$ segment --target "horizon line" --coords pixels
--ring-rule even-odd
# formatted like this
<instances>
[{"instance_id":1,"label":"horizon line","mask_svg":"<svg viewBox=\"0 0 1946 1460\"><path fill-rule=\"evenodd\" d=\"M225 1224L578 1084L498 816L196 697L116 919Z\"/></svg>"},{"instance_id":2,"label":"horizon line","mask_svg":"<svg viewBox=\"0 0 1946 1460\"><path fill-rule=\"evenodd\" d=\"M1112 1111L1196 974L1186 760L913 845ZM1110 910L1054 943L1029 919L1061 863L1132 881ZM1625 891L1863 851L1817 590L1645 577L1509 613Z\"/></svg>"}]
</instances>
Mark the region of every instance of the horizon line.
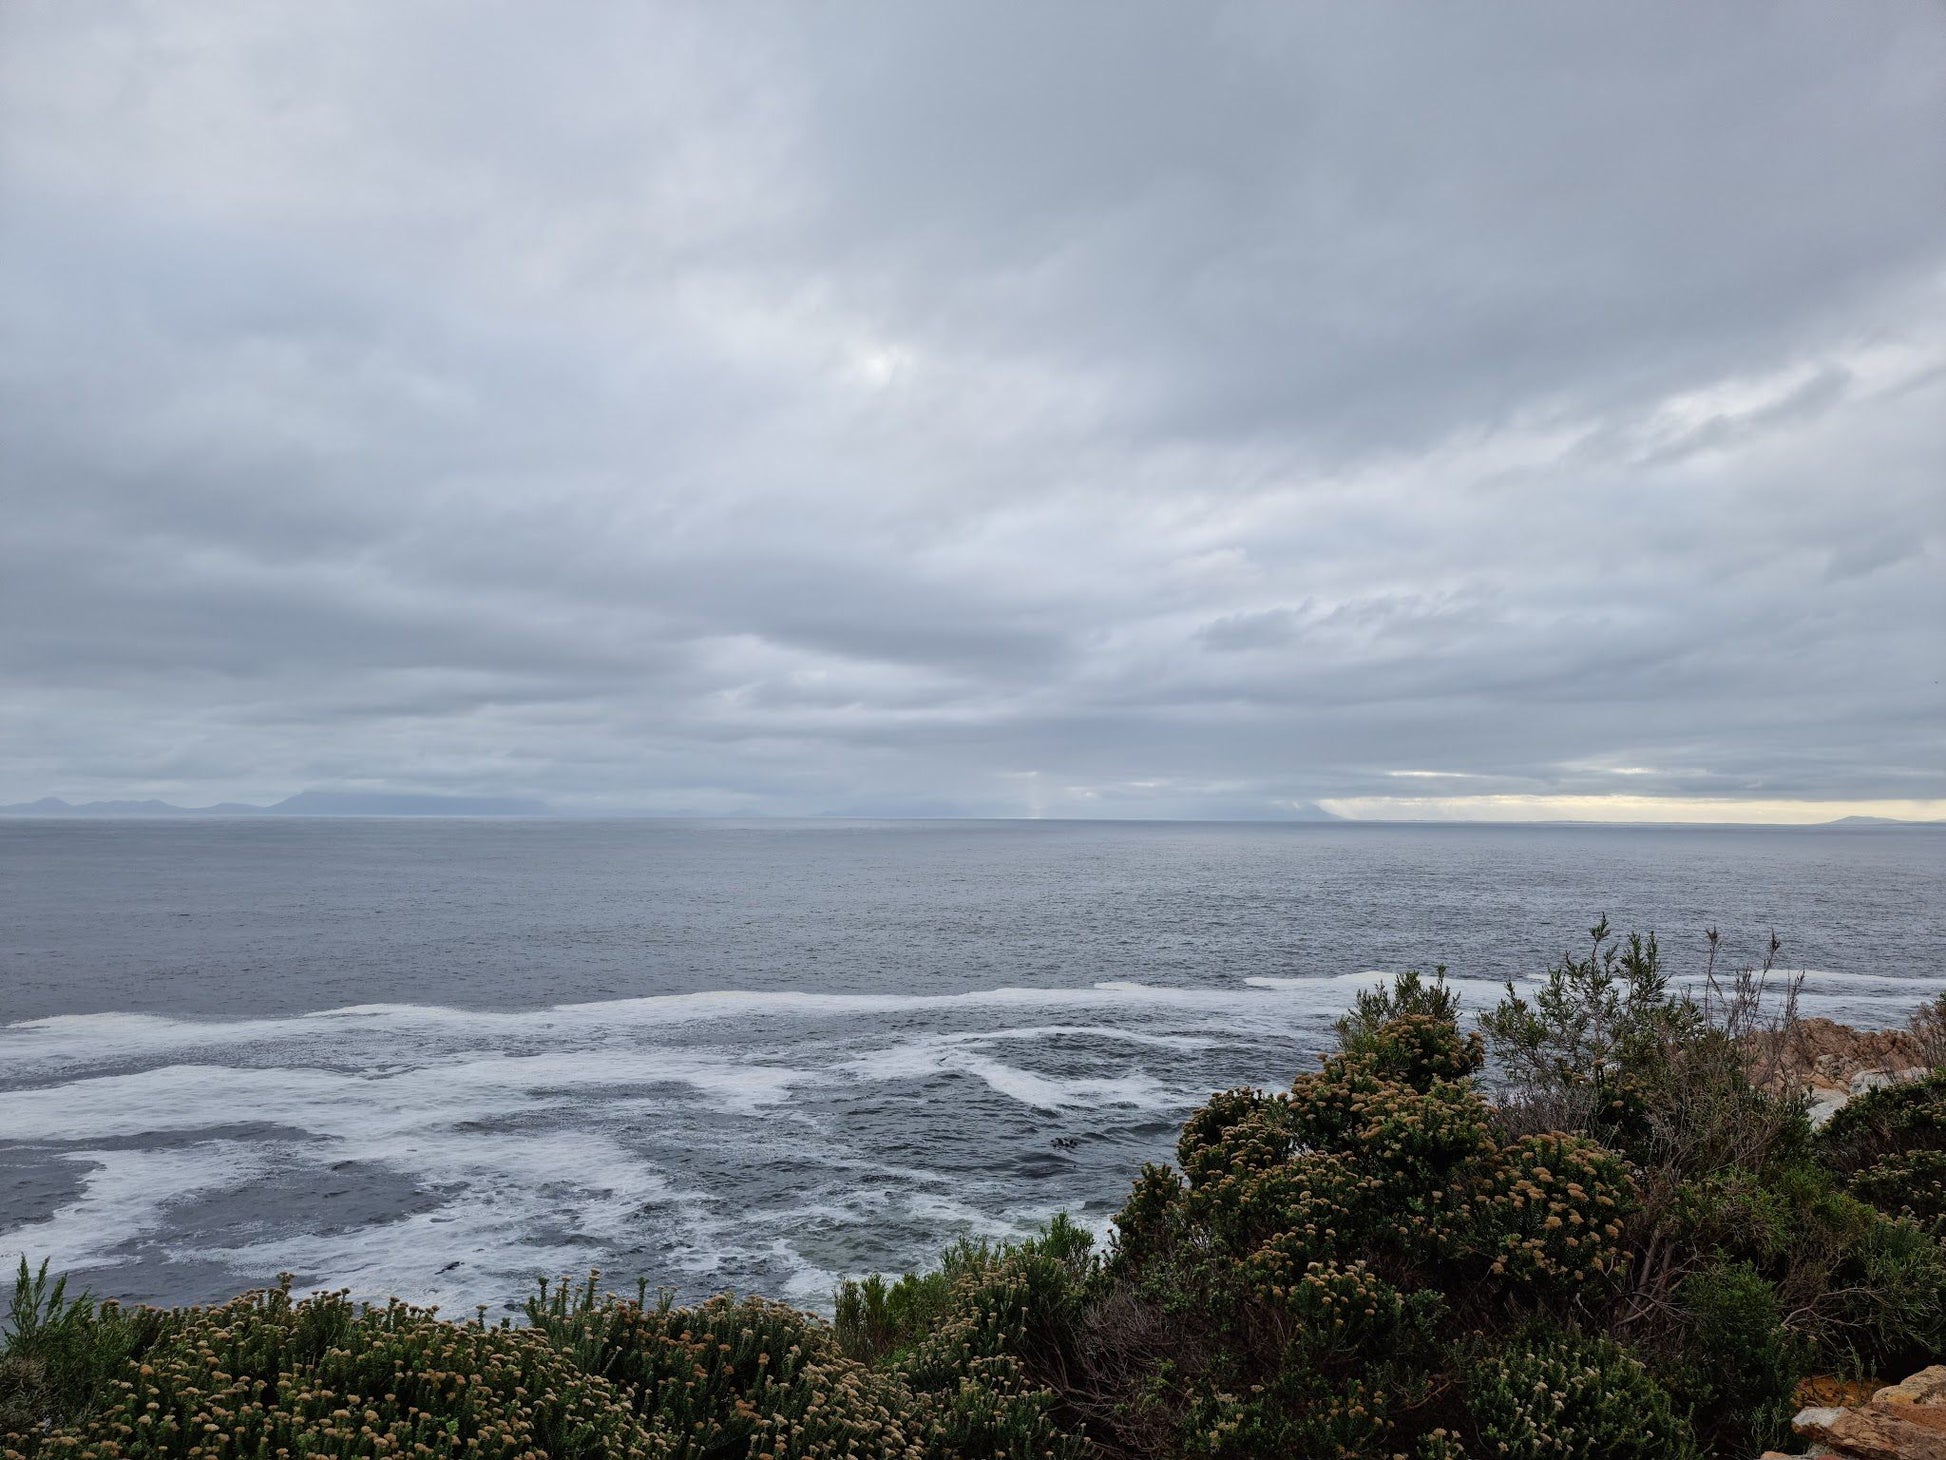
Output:
<instances>
[{"instance_id":1,"label":"horizon line","mask_svg":"<svg viewBox=\"0 0 1946 1460\"><path fill-rule=\"evenodd\" d=\"M0 806L0 819L11 821L54 821L73 819L98 821L249 820L366 820L796 822L928 822L1272 826L1635 827L1649 829L1815 829L1839 827L1858 829L1943 828L1946 818L1890 816L1849 812L1817 820L1678 817L1394 815L1364 816L1335 813L1318 804L1324 815L1098 815L860 811L789 812L622 809L443 810L432 807L409 810L281 810L278 804L228 802L196 807L145 799L155 810L134 811L141 801L60 803L59 808L35 809L56 797ZM117 806L95 812L93 806Z\"/></svg>"}]
</instances>

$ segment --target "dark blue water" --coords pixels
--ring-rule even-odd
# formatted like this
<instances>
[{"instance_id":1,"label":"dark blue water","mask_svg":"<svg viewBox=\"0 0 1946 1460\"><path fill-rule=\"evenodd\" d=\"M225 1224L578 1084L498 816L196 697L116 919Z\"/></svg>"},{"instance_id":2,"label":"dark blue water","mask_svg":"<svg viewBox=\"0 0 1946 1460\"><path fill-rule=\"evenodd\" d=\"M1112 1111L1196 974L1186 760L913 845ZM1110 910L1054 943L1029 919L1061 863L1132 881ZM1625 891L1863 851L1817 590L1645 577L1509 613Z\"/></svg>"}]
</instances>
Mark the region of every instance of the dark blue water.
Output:
<instances>
[{"instance_id":1,"label":"dark blue water","mask_svg":"<svg viewBox=\"0 0 1946 1460\"><path fill-rule=\"evenodd\" d=\"M1704 928L1720 926L1735 958L1756 958L1774 928L1815 1012L1885 1024L1946 983L1946 834L1921 830L1766 830L1090 823L250 821L0 823L0 1254L52 1255L106 1294L156 1300L216 1297L290 1269L301 1279L458 1304L515 1298L533 1274L598 1266L693 1293L727 1285L820 1302L836 1274L910 1266L961 1233L1013 1234L1063 1208L1102 1222L1141 1161L1164 1155L1183 1113L1212 1089L1239 1082L1282 1083L1312 1059L1351 994L1380 971L1447 962L1475 1002L1544 967L1605 911L1618 926L1659 929L1677 974L1702 968Z\"/></svg>"}]
</instances>

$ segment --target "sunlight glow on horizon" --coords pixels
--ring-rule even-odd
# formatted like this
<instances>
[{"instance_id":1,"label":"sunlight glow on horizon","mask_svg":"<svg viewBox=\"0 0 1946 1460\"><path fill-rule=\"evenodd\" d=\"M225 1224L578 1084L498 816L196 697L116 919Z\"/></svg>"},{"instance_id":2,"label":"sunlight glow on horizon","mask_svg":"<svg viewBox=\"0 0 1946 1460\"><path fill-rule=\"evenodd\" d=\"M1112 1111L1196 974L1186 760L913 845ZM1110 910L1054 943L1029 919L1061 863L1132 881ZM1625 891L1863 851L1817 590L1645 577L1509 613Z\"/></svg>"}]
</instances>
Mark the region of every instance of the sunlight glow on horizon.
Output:
<instances>
[{"instance_id":1,"label":"sunlight glow on horizon","mask_svg":"<svg viewBox=\"0 0 1946 1460\"><path fill-rule=\"evenodd\" d=\"M1894 799L1848 801L1663 797L1636 795L1545 795L1529 794L1434 797L1356 797L1323 799L1317 804L1334 815L1357 821L1416 820L1439 821L1518 822L1570 821L1640 823L1814 825L1856 816L1915 822L1946 821L1946 800Z\"/></svg>"}]
</instances>

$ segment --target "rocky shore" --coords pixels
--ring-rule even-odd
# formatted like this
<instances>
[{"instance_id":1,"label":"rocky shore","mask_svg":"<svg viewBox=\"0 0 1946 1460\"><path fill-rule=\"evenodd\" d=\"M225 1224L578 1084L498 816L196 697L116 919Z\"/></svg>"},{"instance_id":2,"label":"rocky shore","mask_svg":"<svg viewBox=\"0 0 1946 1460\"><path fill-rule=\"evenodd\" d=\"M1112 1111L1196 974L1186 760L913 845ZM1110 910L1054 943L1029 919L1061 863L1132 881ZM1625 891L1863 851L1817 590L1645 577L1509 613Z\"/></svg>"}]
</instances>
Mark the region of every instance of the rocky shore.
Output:
<instances>
[{"instance_id":1,"label":"rocky shore","mask_svg":"<svg viewBox=\"0 0 1946 1460\"><path fill-rule=\"evenodd\" d=\"M1804 1455L1830 1457L1834 1460L1946 1460L1946 1365L1933 1365L1895 1385L1876 1390L1864 1403L1850 1406L1818 1406L1802 1409L1793 1422L1794 1431L1813 1445ZM1766 1451L1760 1460L1797 1460L1784 1452Z\"/></svg>"},{"instance_id":2,"label":"rocky shore","mask_svg":"<svg viewBox=\"0 0 1946 1460\"><path fill-rule=\"evenodd\" d=\"M1800 1386L1800 1396L1825 1402L1809 1404L1795 1416L1791 1428L1811 1446L1797 1456L1771 1449L1759 1460L1798 1460L1802 1457L1828 1457L1832 1460L1946 1460L1946 1364L1929 1366L1899 1383L1861 1394L1857 1385L1811 1379ZM1762 1067L1764 1082L1773 1089L1799 1089L1808 1093L1813 1121L1822 1126L1852 1099L1874 1089L1927 1076L1933 1064L1921 1036L1929 1031L1922 1016L1911 1029L1860 1030L1822 1018L1802 1019L1782 1031L1750 1040L1751 1058Z\"/></svg>"},{"instance_id":3,"label":"rocky shore","mask_svg":"<svg viewBox=\"0 0 1946 1460\"><path fill-rule=\"evenodd\" d=\"M1931 1067L1919 1036L1909 1029L1860 1030L1825 1018L1807 1018L1792 1022L1787 1028L1748 1036L1746 1043L1752 1068L1760 1083L1772 1091L1800 1090L1808 1094L1813 1122L1821 1126L1853 1097L1886 1085L1924 1077Z\"/></svg>"}]
</instances>

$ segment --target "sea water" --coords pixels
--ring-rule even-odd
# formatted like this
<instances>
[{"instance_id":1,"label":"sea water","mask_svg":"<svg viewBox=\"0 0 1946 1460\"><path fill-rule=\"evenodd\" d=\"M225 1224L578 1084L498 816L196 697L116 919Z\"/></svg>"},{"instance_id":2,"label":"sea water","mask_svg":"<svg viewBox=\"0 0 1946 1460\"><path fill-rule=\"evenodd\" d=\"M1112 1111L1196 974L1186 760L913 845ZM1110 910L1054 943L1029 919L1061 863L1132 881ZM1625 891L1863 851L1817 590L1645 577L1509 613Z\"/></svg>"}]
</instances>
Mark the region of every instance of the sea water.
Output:
<instances>
[{"instance_id":1,"label":"sea water","mask_svg":"<svg viewBox=\"0 0 1946 1460\"><path fill-rule=\"evenodd\" d=\"M1719 969L1760 960L1774 930L1808 1013L1886 1025L1946 985L1946 833L1917 829L1732 829L1030 822L312 821L0 821L0 1257L49 1257L100 1295L161 1303L217 1299L291 1271L299 1282L465 1308L516 1303L537 1276L600 1269L615 1286L755 1291L823 1307L837 1277L923 1265L956 1236L1015 1237L1063 1209L1102 1229L1143 1161L1168 1159L1180 1119L1214 1089L1283 1083L1313 1062L1352 995L1398 969L1442 964L1475 1007L1585 943L1594 919L1658 931L1672 975L1701 974L1710 926L1723 932Z\"/></svg>"}]
</instances>

